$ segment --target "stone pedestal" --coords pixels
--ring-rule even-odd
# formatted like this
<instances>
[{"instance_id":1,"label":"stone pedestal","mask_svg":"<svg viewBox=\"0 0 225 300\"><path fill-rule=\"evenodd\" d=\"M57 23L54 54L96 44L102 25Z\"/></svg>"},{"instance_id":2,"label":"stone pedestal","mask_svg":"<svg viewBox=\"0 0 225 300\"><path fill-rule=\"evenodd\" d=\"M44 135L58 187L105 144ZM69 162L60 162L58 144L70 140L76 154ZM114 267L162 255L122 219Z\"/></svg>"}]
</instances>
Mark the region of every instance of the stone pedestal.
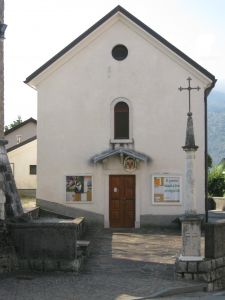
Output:
<instances>
[{"instance_id":1,"label":"stone pedestal","mask_svg":"<svg viewBox=\"0 0 225 300\"><path fill-rule=\"evenodd\" d=\"M201 218L197 215L192 214L194 215L186 215L180 218L180 219L182 223L182 251L179 260L184 261L200 261L204 259L201 255Z\"/></svg>"}]
</instances>

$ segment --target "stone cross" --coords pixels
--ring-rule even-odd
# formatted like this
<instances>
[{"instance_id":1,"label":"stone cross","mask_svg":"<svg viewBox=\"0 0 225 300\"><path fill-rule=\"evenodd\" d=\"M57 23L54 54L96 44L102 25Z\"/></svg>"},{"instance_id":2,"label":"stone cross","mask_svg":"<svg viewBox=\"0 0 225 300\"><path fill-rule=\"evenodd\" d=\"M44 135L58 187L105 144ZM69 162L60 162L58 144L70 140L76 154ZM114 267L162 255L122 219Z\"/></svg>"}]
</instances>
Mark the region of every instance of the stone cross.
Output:
<instances>
[{"instance_id":1,"label":"stone cross","mask_svg":"<svg viewBox=\"0 0 225 300\"><path fill-rule=\"evenodd\" d=\"M204 259L201 255L200 247L201 243L201 218L197 214L197 209L195 195L195 178L194 169L195 153L199 147L195 145L194 131L192 115L191 110L191 90L195 89L199 91L201 87L191 87L190 83L191 79L189 76L188 81L188 87L186 88L180 87L179 90L188 90L189 110L188 114L187 123L185 145L182 147L186 154L185 162L184 183L184 193L185 197L184 202L184 208L185 212L184 216L180 218L182 225L182 253L179 258L180 261L198 261Z\"/></svg>"},{"instance_id":2,"label":"stone cross","mask_svg":"<svg viewBox=\"0 0 225 300\"><path fill-rule=\"evenodd\" d=\"M188 83L188 87L184 87L186 88L180 86L178 89L181 91L186 90L188 91L189 107L189 114L191 111L191 90L195 90L199 91L200 89L200 87L199 86L195 87L191 87L190 83L192 79L190 78L192 77L188 77L187 79Z\"/></svg>"}]
</instances>

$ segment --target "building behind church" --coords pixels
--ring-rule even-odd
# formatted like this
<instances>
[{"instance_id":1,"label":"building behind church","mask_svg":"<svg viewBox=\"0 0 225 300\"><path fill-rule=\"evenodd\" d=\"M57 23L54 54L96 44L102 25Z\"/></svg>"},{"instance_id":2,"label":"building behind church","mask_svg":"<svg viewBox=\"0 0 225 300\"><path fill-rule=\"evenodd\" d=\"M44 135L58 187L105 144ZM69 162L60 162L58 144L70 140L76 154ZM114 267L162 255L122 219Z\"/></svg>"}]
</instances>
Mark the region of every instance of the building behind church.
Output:
<instances>
[{"instance_id":1,"label":"building behind church","mask_svg":"<svg viewBox=\"0 0 225 300\"><path fill-rule=\"evenodd\" d=\"M199 214L205 214L205 191L206 123L206 103L208 94L215 84L214 76L120 6L118 6L27 78L26 83L38 91L38 168L37 203L47 209L73 216L83 215L88 217L89 222L100 222L106 227L139 227L146 224L169 225L178 216L184 214L184 152L181 147L185 144L186 116L188 109L188 94L179 92L178 87L187 85L187 78L192 77L192 84L201 88L192 93L192 106L196 143L200 147L196 154L196 188L197 210Z\"/></svg>"},{"instance_id":2,"label":"building behind church","mask_svg":"<svg viewBox=\"0 0 225 300\"><path fill-rule=\"evenodd\" d=\"M10 129L5 132L5 138L8 143L6 147L11 168L15 179L17 188L21 196L35 197L36 193L37 181L36 175L37 163L37 122L34 118L30 118Z\"/></svg>"}]
</instances>

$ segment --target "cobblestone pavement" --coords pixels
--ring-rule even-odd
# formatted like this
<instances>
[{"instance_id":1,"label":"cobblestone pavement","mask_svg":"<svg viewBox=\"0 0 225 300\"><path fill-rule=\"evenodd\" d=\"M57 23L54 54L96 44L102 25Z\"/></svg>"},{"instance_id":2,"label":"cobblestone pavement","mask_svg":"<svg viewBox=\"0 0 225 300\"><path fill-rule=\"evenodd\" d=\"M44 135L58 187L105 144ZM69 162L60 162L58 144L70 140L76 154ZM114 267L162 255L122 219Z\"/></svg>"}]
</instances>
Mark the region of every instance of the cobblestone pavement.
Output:
<instances>
[{"instance_id":1,"label":"cobblestone pavement","mask_svg":"<svg viewBox=\"0 0 225 300\"><path fill-rule=\"evenodd\" d=\"M124 300L139 299L150 295L163 289L190 285L190 282L176 281L174 277L174 263L176 255L180 252L181 244L180 231L175 231L150 229L116 231L106 230L100 230L91 235L91 255L87 260L83 270L77 275L70 273L29 273L24 274L20 273L0 277L0 300L47 300L51 299L58 300L86 300L90 299L97 300Z\"/></svg>"}]
</instances>

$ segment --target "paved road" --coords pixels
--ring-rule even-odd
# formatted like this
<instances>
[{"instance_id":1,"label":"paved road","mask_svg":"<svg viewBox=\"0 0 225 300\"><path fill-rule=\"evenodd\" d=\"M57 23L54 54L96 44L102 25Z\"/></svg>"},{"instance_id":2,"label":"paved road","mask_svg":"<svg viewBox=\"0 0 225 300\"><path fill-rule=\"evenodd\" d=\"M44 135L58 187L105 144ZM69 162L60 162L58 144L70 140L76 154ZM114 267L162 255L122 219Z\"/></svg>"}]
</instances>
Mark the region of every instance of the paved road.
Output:
<instances>
[{"instance_id":1,"label":"paved road","mask_svg":"<svg viewBox=\"0 0 225 300\"><path fill-rule=\"evenodd\" d=\"M184 286L191 286L191 282L176 281L174 277L174 263L176 255L179 253L181 245L181 239L178 231L159 230L152 229L144 230L138 230L120 231L100 230L90 236L92 239L92 244L91 255L88 259L82 271L78 276L71 273L50 273L46 274L34 273L25 274L19 273L1 277L0 282L0 300L50 300L48 299L61 300L131 300L145 298L164 289ZM199 297L210 296L212 300L213 294L199 293L197 298L193 298L193 294L191 299L199 299ZM166 299L185 299L180 296ZM222 299L216 295L217 299Z\"/></svg>"}]
</instances>

